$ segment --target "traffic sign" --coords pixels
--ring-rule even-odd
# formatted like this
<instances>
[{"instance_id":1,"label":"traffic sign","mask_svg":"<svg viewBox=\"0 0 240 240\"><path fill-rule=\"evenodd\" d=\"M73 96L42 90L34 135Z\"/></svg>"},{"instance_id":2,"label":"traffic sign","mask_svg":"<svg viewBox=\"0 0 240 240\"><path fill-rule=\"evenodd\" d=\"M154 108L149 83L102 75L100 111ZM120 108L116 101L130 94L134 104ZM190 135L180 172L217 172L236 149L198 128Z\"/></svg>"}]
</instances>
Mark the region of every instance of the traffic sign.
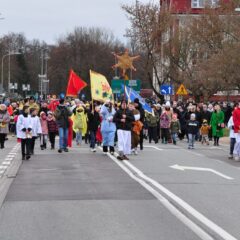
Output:
<instances>
[{"instance_id":1,"label":"traffic sign","mask_svg":"<svg viewBox=\"0 0 240 240\"><path fill-rule=\"evenodd\" d=\"M188 91L187 90L183 84L181 84L176 93L178 95L188 95Z\"/></svg>"},{"instance_id":2,"label":"traffic sign","mask_svg":"<svg viewBox=\"0 0 240 240\"><path fill-rule=\"evenodd\" d=\"M160 91L162 95L172 95L173 93L173 86L171 85L163 85L160 87Z\"/></svg>"},{"instance_id":3,"label":"traffic sign","mask_svg":"<svg viewBox=\"0 0 240 240\"><path fill-rule=\"evenodd\" d=\"M122 94L124 93L124 89L123 89L122 85L124 85L124 80L126 85L127 86L131 88L137 92L140 93L141 87L141 81L139 80L126 80L118 79L120 80L113 79L111 82L111 87L114 94Z\"/></svg>"}]
</instances>

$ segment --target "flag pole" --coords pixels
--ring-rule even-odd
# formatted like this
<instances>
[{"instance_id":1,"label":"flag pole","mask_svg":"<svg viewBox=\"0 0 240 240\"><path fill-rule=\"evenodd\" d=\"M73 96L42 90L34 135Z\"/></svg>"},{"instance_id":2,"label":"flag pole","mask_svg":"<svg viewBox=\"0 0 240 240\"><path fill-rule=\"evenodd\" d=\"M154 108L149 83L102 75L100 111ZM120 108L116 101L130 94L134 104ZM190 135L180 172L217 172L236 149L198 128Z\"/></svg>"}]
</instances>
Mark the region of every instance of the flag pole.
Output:
<instances>
[{"instance_id":1,"label":"flag pole","mask_svg":"<svg viewBox=\"0 0 240 240\"><path fill-rule=\"evenodd\" d=\"M92 87L91 74L91 70L89 71L90 73L90 79L91 89L91 93L92 101L91 99L92 105L92 111L94 111L94 105L92 93Z\"/></svg>"}]
</instances>

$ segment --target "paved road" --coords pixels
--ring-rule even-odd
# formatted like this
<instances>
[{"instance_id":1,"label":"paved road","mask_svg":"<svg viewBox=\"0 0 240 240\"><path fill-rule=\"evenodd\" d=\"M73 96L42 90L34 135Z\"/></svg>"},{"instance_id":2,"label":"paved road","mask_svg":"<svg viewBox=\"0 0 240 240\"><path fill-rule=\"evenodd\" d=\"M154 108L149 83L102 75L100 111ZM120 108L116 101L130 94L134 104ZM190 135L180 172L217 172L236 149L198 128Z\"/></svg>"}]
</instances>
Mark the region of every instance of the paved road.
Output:
<instances>
[{"instance_id":1,"label":"paved road","mask_svg":"<svg viewBox=\"0 0 240 240\"><path fill-rule=\"evenodd\" d=\"M74 147L69 153L59 154L55 151L38 151L32 159L23 163L14 181L9 190L0 212L0 239L7 240L38 240L62 239L74 240L80 239L99 240L138 239L142 240L151 239L175 240L216 239L240 239L239 219L240 213L239 201L240 197L239 183L240 164L227 160L228 146L221 146L217 148L198 145L196 149L189 151L185 142L181 142L177 146L169 145L149 145L137 156L132 156L130 161L118 162L115 157L105 156L99 151L95 154L90 152L88 148L84 146L80 148ZM186 170L184 171L172 168L176 164L180 166L190 167L207 168L209 171ZM208 169L218 171L213 172Z\"/></svg>"}]
</instances>

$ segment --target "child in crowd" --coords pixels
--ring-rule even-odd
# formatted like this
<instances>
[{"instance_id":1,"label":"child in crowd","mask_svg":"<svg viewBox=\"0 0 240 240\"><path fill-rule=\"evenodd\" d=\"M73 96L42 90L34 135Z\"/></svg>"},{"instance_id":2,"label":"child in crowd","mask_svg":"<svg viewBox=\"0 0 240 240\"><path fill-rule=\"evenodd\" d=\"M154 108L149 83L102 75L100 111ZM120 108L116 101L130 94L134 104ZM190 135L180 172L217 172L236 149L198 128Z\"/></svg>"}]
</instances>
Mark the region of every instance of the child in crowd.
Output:
<instances>
[{"instance_id":1,"label":"child in crowd","mask_svg":"<svg viewBox=\"0 0 240 240\"><path fill-rule=\"evenodd\" d=\"M168 143L169 133L170 126L171 122L171 120L168 114L168 113L164 108L164 110L160 117L160 123L161 133L162 143L166 144Z\"/></svg>"},{"instance_id":2,"label":"child in crowd","mask_svg":"<svg viewBox=\"0 0 240 240\"><path fill-rule=\"evenodd\" d=\"M76 134L76 142L77 146L80 146L82 143L83 124L84 118L84 111L83 107L78 107L76 110L76 112L73 117L73 129Z\"/></svg>"},{"instance_id":3,"label":"child in crowd","mask_svg":"<svg viewBox=\"0 0 240 240\"><path fill-rule=\"evenodd\" d=\"M42 111L40 114L40 120L42 131L41 135L40 136L40 144L41 150L43 150L47 148L47 144L48 130L48 126L46 113Z\"/></svg>"},{"instance_id":4,"label":"child in crowd","mask_svg":"<svg viewBox=\"0 0 240 240\"><path fill-rule=\"evenodd\" d=\"M21 114L19 115L17 123L17 138L21 139L21 146L22 156L22 160L29 160L31 156L31 147L32 129L32 123L31 118L29 114L29 108L28 106L24 106Z\"/></svg>"},{"instance_id":5,"label":"child in crowd","mask_svg":"<svg viewBox=\"0 0 240 240\"><path fill-rule=\"evenodd\" d=\"M56 120L52 112L50 110L48 113L47 119L48 129L48 133L49 139L51 146L51 150L55 149L55 141L56 135L58 131L58 127L56 121Z\"/></svg>"},{"instance_id":6,"label":"child in crowd","mask_svg":"<svg viewBox=\"0 0 240 240\"><path fill-rule=\"evenodd\" d=\"M187 123L188 140L188 149L194 149L194 146L195 138L198 132L199 124L197 120L196 122L196 116L193 112L190 116L190 120Z\"/></svg>"},{"instance_id":7,"label":"child in crowd","mask_svg":"<svg viewBox=\"0 0 240 240\"><path fill-rule=\"evenodd\" d=\"M143 127L143 123L140 120L140 112L135 108L136 107L132 104L129 105L129 110L133 113L135 121L134 120L133 125L131 133L131 144L132 154L136 155L138 154L137 149L138 145L140 142L140 134Z\"/></svg>"},{"instance_id":8,"label":"child in crowd","mask_svg":"<svg viewBox=\"0 0 240 240\"><path fill-rule=\"evenodd\" d=\"M37 115L38 112L36 108L32 108L30 109L30 113L32 124L32 137L31 142L30 153L33 155L34 154L35 142L38 136L38 135L42 134L42 129L39 117Z\"/></svg>"},{"instance_id":9,"label":"child in crowd","mask_svg":"<svg viewBox=\"0 0 240 240\"><path fill-rule=\"evenodd\" d=\"M209 145L209 138L208 140L209 132L210 128L206 119L204 119L202 125L200 129L201 138L201 142L202 144L207 143L205 144Z\"/></svg>"},{"instance_id":10,"label":"child in crowd","mask_svg":"<svg viewBox=\"0 0 240 240\"><path fill-rule=\"evenodd\" d=\"M179 122L177 114L174 114L173 113L170 127L172 139L174 145L176 145L177 136L180 131L180 122Z\"/></svg>"}]
</instances>

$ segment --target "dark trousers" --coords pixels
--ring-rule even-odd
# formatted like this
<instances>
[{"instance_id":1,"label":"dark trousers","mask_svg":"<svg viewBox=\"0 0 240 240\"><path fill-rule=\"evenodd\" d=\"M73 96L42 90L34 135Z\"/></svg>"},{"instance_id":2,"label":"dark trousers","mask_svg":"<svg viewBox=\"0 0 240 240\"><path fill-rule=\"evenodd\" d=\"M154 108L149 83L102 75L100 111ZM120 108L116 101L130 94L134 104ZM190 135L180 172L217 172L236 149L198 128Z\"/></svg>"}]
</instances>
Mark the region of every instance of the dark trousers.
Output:
<instances>
[{"instance_id":1,"label":"dark trousers","mask_svg":"<svg viewBox=\"0 0 240 240\"><path fill-rule=\"evenodd\" d=\"M85 145L86 144L90 143L90 135L88 131L87 131L84 137L85 141Z\"/></svg>"},{"instance_id":2,"label":"dark trousers","mask_svg":"<svg viewBox=\"0 0 240 240\"><path fill-rule=\"evenodd\" d=\"M31 147L31 143L32 139L28 138L24 139L21 139L21 145L22 155L23 157L28 156L30 155Z\"/></svg>"},{"instance_id":3,"label":"dark trousers","mask_svg":"<svg viewBox=\"0 0 240 240\"><path fill-rule=\"evenodd\" d=\"M4 145L6 137L7 134L1 133L0 134L0 147L3 148L4 148Z\"/></svg>"},{"instance_id":4,"label":"dark trousers","mask_svg":"<svg viewBox=\"0 0 240 240\"><path fill-rule=\"evenodd\" d=\"M162 142L163 142L167 143L169 138L170 132L169 134L169 129L167 128L161 128L161 136Z\"/></svg>"},{"instance_id":5,"label":"dark trousers","mask_svg":"<svg viewBox=\"0 0 240 240\"><path fill-rule=\"evenodd\" d=\"M49 132L49 140L51 144L51 148L54 149L55 147L55 141L56 133L54 132Z\"/></svg>"},{"instance_id":6,"label":"dark trousers","mask_svg":"<svg viewBox=\"0 0 240 240\"><path fill-rule=\"evenodd\" d=\"M90 148L94 149L95 148L96 138L96 131L90 131Z\"/></svg>"},{"instance_id":7,"label":"dark trousers","mask_svg":"<svg viewBox=\"0 0 240 240\"><path fill-rule=\"evenodd\" d=\"M158 142L157 135L157 127L149 127L148 131L149 137L149 143L151 143L152 139L156 144Z\"/></svg>"},{"instance_id":8,"label":"dark trousers","mask_svg":"<svg viewBox=\"0 0 240 240\"><path fill-rule=\"evenodd\" d=\"M143 139L144 141L143 128L140 133L140 138L139 142L140 146L140 150L143 150Z\"/></svg>"},{"instance_id":9,"label":"dark trousers","mask_svg":"<svg viewBox=\"0 0 240 240\"><path fill-rule=\"evenodd\" d=\"M234 148L236 141L236 139L235 138L231 138L230 141L230 155L233 155Z\"/></svg>"},{"instance_id":10,"label":"dark trousers","mask_svg":"<svg viewBox=\"0 0 240 240\"><path fill-rule=\"evenodd\" d=\"M30 142L30 153L33 154L34 154L35 142L37 138L38 137L32 137L31 141Z\"/></svg>"}]
</instances>

